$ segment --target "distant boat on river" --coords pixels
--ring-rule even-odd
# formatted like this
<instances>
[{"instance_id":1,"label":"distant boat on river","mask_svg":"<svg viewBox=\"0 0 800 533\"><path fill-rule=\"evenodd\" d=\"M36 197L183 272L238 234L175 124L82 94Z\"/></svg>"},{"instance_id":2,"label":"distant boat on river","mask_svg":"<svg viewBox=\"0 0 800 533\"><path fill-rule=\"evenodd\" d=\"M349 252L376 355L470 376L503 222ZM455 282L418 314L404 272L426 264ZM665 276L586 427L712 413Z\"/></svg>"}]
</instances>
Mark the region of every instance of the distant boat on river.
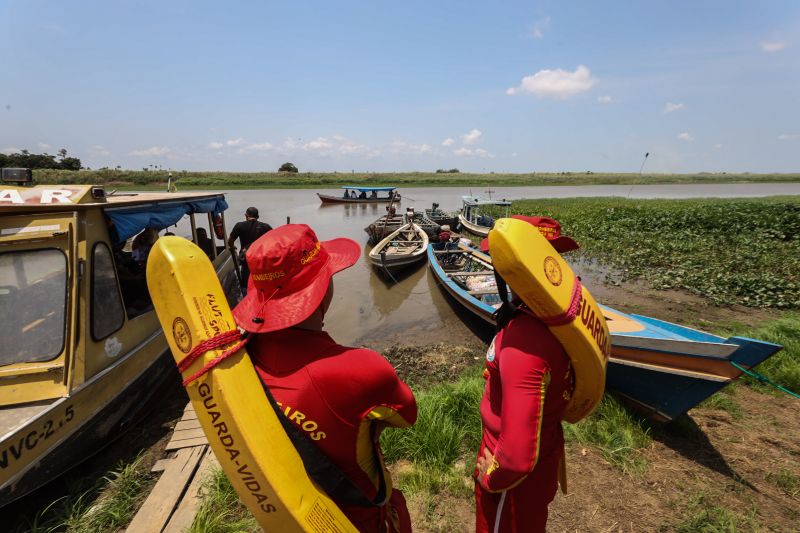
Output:
<instances>
[{"instance_id":1,"label":"distant boat on river","mask_svg":"<svg viewBox=\"0 0 800 533\"><path fill-rule=\"evenodd\" d=\"M350 186L342 186L341 188L346 192L341 196L336 196L317 193L318 196L323 204L334 203L386 203L395 202L400 203L401 196L396 187L372 187ZM383 196L378 193L387 192L387 196ZM358 195L354 191L359 191Z\"/></svg>"}]
</instances>

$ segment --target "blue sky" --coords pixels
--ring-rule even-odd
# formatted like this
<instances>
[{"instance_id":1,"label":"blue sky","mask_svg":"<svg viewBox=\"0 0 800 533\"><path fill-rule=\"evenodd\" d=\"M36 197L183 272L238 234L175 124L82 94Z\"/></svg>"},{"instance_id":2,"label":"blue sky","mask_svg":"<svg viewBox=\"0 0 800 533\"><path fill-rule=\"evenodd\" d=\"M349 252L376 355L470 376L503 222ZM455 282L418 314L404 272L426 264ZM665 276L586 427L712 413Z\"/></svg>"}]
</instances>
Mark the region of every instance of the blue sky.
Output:
<instances>
[{"instance_id":1,"label":"blue sky","mask_svg":"<svg viewBox=\"0 0 800 533\"><path fill-rule=\"evenodd\" d=\"M477 1L370 1L236 2L97 0L88 1L0 0L0 151L54 152L63 147L93 168L118 165L134 169L156 164L170 169L270 171L289 160L303 171L424 171L455 167L465 171L638 171L645 152L650 152L646 172L799 172L800 155L800 1L481 2Z\"/></svg>"}]
</instances>

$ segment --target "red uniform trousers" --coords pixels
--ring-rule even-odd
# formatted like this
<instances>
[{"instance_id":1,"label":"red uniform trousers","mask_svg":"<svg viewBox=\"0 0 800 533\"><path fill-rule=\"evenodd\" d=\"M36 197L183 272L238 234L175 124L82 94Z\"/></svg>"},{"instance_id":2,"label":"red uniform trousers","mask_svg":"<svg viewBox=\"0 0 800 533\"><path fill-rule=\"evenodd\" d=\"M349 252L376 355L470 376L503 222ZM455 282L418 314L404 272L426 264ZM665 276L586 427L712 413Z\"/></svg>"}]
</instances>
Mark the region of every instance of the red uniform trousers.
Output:
<instances>
[{"instance_id":1,"label":"red uniform trousers","mask_svg":"<svg viewBox=\"0 0 800 533\"><path fill-rule=\"evenodd\" d=\"M555 497L558 481L558 470L561 454L554 457L542 457L531 474L526 477L520 484L509 490L497 493L491 493L484 490L479 483L474 484L477 510L476 517L476 533L545 532L548 515L548 506Z\"/></svg>"}]
</instances>

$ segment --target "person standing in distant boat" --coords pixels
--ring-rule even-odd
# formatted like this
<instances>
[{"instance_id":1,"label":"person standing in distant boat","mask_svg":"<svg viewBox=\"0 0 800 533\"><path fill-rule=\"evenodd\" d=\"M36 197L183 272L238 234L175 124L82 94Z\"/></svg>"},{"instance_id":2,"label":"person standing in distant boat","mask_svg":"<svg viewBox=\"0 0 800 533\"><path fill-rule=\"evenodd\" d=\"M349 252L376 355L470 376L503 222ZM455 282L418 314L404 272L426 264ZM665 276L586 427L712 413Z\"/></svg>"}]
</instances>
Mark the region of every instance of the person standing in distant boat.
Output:
<instances>
[{"instance_id":1,"label":"person standing in distant boat","mask_svg":"<svg viewBox=\"0 0 800 533\"><path fill-rule=\"evenodd\" d=\"M234 254L236 253L235 246L235 241L238 237L240 244L239 259L239 263L241 271L241 289L243 294L246 294L249 277L250 274L245 255L248 248L260 237L270 231L273 228L268 224L259 221L259 210L255 207L249 207L245 213L245 221L235 224L230 234L228 241L228 246Z\"/></svg>"}]
</instances>

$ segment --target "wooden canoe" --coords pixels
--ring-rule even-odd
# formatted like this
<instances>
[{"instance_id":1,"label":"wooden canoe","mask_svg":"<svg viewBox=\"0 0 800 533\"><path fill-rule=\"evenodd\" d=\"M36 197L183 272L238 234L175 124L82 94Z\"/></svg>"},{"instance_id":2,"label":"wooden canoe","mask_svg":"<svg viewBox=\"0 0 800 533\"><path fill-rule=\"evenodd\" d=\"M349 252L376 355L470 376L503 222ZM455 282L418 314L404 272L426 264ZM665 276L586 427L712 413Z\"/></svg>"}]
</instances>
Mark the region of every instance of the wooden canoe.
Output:
<instances>
[{"instance_id":1,"label":"wooden canoe","mask_svg":"<svg viewBox=\"0 0 800 533\"><path fill-rule=\"evenodd\" d=\"M386 270L390 272L397 271L415 264L425 259L429 241L428 236L422 228L415 223L408 223L397 229L378 243L369 253L369 258L373 266L381 270Z\"/></svg>"}]
</instances>

